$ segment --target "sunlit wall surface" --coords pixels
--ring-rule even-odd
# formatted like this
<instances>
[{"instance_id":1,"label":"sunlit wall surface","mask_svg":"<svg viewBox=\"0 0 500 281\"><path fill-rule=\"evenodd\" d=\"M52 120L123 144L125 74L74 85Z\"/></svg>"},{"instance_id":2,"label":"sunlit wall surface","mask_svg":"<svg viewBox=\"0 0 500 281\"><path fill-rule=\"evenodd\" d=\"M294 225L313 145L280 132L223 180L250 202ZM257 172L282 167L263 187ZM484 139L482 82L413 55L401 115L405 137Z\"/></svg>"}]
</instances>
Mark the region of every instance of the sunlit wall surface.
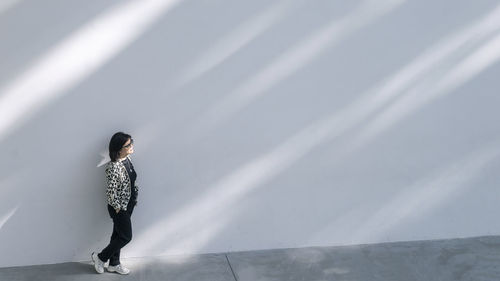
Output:
<instances>
[{"instance_id":1,"label":"sunlit wall surface","mask_svg":"<svg viewBox=\"0 0 500 281\"><path fill-rule=\"evenodd\" d=\"M91 252L102 249L107 243L113 226L106 209L103 169L109 137L118 130L132 134L136 145L133 160L139 174L140 198L133 215L134 237L121 256L128 257L370 243L393 241L450 238L500 234L500 177L500 110L500 1L425 1L413 0L317 1L295 0L274 1L186 0L96 1L43 1L9 0L0 7L0 267L88 260Z\"/></svg>"}]
</instances>

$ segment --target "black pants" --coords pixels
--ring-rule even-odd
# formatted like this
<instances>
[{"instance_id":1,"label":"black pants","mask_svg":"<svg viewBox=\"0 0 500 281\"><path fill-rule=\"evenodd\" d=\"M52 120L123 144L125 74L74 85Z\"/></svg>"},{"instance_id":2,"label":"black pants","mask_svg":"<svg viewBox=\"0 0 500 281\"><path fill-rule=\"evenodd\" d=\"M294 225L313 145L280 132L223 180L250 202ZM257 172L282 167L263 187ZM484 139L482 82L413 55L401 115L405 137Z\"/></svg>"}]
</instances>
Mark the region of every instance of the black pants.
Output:
<instances>
[{"instance_id":1,"label":"black pants","mask_svg":"<svg viewBox=\"0 0 500 281\"><path fill-rule=\"evenodd\" d=\"M121 210L117 214L111 205L107 205L109 214L113 221L113 230L110 242L107 247L104 248L101 253L98 254L99 259L105 262L109 260L109 265L114 266L120 264L120 250L127 244L131 241L132 237L132 233L131 216L135 205L130 202L127 207L127 211Z\"/></svg>"}]
</instances>

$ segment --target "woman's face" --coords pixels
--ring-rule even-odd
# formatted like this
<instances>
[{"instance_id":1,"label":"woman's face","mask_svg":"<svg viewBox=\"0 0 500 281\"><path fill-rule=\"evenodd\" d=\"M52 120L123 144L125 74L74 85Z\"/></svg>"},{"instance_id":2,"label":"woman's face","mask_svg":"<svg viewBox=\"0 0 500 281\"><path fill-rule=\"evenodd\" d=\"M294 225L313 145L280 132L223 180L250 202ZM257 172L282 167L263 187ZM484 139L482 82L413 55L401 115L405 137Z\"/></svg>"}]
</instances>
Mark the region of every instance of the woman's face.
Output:
<instances>
[{"instance_id":1,"label":"woman's face","mask_svg":"<svg viewBox=\"0 0 500 281\"><path fill-rule=\"evenodd\" d=\"M121 157L122 158L127 156L133 153L134 151L133 143L133 139L128 139L126 143L125 143L120 151Z\"/></svg>"}]
</instances>

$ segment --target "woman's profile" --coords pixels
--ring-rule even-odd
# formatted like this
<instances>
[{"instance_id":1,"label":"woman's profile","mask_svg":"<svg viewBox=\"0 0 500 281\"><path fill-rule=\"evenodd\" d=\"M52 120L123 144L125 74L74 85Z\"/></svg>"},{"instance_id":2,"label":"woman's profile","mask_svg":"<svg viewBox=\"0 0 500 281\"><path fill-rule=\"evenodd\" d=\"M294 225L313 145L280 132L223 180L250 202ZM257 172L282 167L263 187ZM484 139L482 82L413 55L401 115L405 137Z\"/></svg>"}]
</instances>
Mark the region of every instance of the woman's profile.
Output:
<instances>
[{"instance_id":1,"label":"woman's profile","mask_svg":"<svg viewBox=\"0 0 500 281\"><path fill-rule=\"evenodd\" d=\"M120 250L132 240L132 231L131 216L134 208L137 203L138 188L135 183L137 176L129 155L134 152L133 145L133 140L131 136L122 132L117 132L112 137L109 144L109 154L111 161L106 164L105 170L107 205L108 212L113 222L113 230L109 244L99 253L93 252L91 256L95 269L99 273L104 273L105 262L109 261L108 272L115 272L121 274L129 274L130 270L123 266L120 261Z\"/></svg>"}]
</instances>

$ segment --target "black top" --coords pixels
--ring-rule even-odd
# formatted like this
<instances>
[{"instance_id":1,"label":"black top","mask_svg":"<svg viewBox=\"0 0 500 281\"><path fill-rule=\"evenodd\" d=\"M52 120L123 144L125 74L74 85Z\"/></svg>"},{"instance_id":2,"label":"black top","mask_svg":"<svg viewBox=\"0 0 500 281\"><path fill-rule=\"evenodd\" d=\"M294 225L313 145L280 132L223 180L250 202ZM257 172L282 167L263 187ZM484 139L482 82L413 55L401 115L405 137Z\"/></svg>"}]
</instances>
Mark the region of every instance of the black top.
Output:
<instances>
[{"instance_id":1,"label":"black top","mask_svg":"<svg viewBox=\"0 0 500 281\"><path fill-rule=\"evenodd\" d=\"M131 185L131 195L130 202L133 202L134 206L137 200L137 191L135 187L135 183L137 176L137 174L133 166L133 165L129 159L129 157L122 161L122 162L124 165L129 176Z\"/></svg>"}]
</instances>

